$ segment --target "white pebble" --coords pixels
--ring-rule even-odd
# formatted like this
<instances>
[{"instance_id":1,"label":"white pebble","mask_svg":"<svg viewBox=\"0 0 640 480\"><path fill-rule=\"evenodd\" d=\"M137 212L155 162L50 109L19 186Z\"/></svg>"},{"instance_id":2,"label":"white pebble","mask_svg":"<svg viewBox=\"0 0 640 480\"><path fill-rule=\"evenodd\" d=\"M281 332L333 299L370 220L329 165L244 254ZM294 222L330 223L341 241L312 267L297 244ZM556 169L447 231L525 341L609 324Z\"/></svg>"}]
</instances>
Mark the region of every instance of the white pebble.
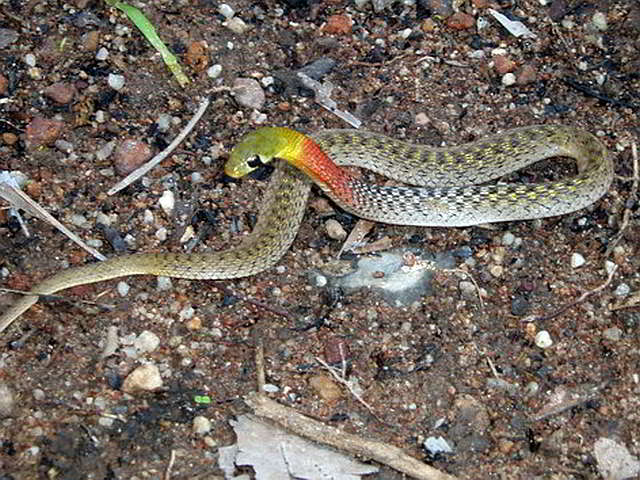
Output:
<instances>
[{"instance_id":1,"label":"white pebble","mask_svg":"<svg viewBox=\"0 0 640 480\"><path fill-rule=\"evenodd\" d=\"M130 286L125 282L124 281L120 281L117 285L117 291L120 296L123 297L127 296L130 290Z\"/></svg>"},{"instance_id":2,"label":"white pebble","mask_svg":"<svg viewBox=\"0 0 640 480\"><path fill-rule=\"evenodd\" d=\"M505 246L512 246L515 240L515 236L512 233L508 232L505 232L502 237L502 244Z\"/></svg>"},{"instance_id":3,"label":"white pebble","mask_svg":"<svg viewBox=\"0 0 640 480\"><path fill-rule=\"evenodd\" d=\"M154 217L152 212L148 209L147 208L144 212L143 217L143 223L148 224L152 224L154 221Z\"/></svg>"},{"instance_id":4,"label":"white pebble","mask_svg":"<svg viewBox=\"0 0 640 480\"><path fill-rule=\"evenodd\" d=\"M219 64L215 64L208 68L207 73L208 77L214 79L220 76L220 75L222 71L222 66Z\"/></svg>"},{"instance_id":5,"label":"white pebble","mask_svg":"<svg viewBox=\"0 0 640 480\"><path fill-rule=\"evenodd\" d=\"M628 295L631 291L629 285L625 283L621 283L616 288L614 292L615 295L620 297L624 297Z\"/></svg>"},{"instance_id":6,"label":"white pebble","mask_svg":"<svg viewBox=\"0 0 640 480\"><path fill-rule=\"evenodd\" d=\"M193 431L196 435L203 436L210 432L212 426L210 420L203 416L196 416L193 420Z\"/></svg>"},{"instance_id":7,"label":"white pebble","mask_svg":"<svg viewBox=\"0 0 640 480\"><path fill-rule=\"evenodd\" d=\"M168 232L166 228L165 227L161 227L155 232L155 236L158 241L163 242L168 238Z\"/></svg>"},{"instance_id":8,"label":"white pebble","mask_svg":"<svg viewBox=\"0 0 640 480\"><path fill-rule=\"evenodd\" d=\"M251 27L245 23L241 18L237 17L233 17L223 23L223 27L224 26L233 32L240 35L246 33Z\"/></svg>"},{"instance_id":9,"label":"white pebble","mask_svg":"<svg viewBox=\"0 0 640 480\"><path fill-rule=\"evenodd\" d=\"M46 397L46 395L44 391L40 389L37 388L32 391L33 396L36 401L43 401Z\"/></svg>"},{"instance_id":10,"label":"white pebble","mask_svg":"<svg viewBox=\"0 0 640 480\"><path fill-rule=\"evenodd\" d=\"M175 204L175 197L172 191L166 189L163 193L158 202L161 207L166 214L170 216L172 214Z\"/></svg>"},{"instance_id":11,"label":"white pebble","mask_svg":"<svg viewBox=\"0 0 640 480\"><path fill-rule=\"evenodd\" d=\"M220 4L218 8L218 12L228 19L232 18L235 14L235 12L232 7L227 4L223 3L224 4Z\"/></svg>"},{"instance_id":12,"label":"white pebble","mask_svg":"<svg viewBox=\"0 0 640 480\"><path fill-rule=\"evenodd\" d=\"M109 55L109 51L104 47L101 47L96 54L96 56L95 58L100 61L103 61L107 59Z\"/></svg>"},{"instance_id":13,"label":"white pebble","mask_svg":"<svg viewBox=\"0 0 640 480\"><path fill-rule=\"evenodd\" d=\"M536 335L535 340L535 344L540 348L544 349L550 347L553 343L553 342L550 335L548 331L544 330L540 330Z\"/></svg>"},{"instance_id":14,"label":"white pebble","mask_svg":"<svg viewBox=\"0 0 640 480\"><path fill-rule=\"evenodd\" d=\"M593 25L599 30L602 31L606 31L608 27L607 23L607 19L606 15L602 12L598 12L593 13L592 21Z\"/></svg>"},{"instance_id":15,"label":"white pebble","mask_svg":"<svg viewBox=\"0 0 640 480\"><path fill-rule=\"evenodd\" d=\"M412 29L410 28L406 28L400 32L400 37L404 39L408 39L412 32Z\"/></svg>"},{"instance_id":16,"label":"white pebble","mask_svg":"<svg viewBox=\"0 0 640 480\"><path fill-rule=\"evenodd\" d=\"M516 78L514 74L510 72L511 73L506 73L502 78L502 84L506 86L510 86L515 84L516 82Z\"/></svg>"},{"instance_id":17,"label":"white pebble","mask_svg":"<svg viewBox=\"0 0 640 480\"><path fill-rule=\"evenodd\" d=\"M586 261L584 257L579 253L573 253L571 257L570 262L572 268L578 268L585 264Z\"/></svg>"},{"instance_id":18,"label":"white pebble","mask_svg":"<svg viewBox=\"0 0 640 480\"><path fill-rule=\"evenodd\" d=\"M95 112L95 119L97 123L104 123L106 119L105 111L99 110ZM114 142L110 142L108 143L112 143Z\"/></svg>"},{"instance_id":19,"label":"white pebble","mask_svg":"<svg viewBox=\"0 0 640 480\"><path fill-rule=\"evenodd\" d=\"M70 218L71 223L76 226L84 228L88 227L88 223L87 218L80 214L72 214Z\"/></svg>"},{"instance_id":20,"label":"white pebble","mask_svg":"<svg viewBox=\"0 0 640 480\"><path fill-rule=\"evenodd\" d=\"M160 340L158 336L154 333L148 330L145 330L138 335L134 342L134 346L138 351L142 353L151 352L155 350L160 344Z\"/></svg>"},{"instance_id":21,"label":"white pebble","mask_svg":"<svg viewBox=\"0 0 640 480\"><path fill-rule=\"evenodd\" d=\"M157 120L156 121L157 126L159 131L162 132L166 132L169 130L171 122L171 116L168 114L164 113L159 115Z\"/></svg>"},{"instance_id":22,"label":"white pebble","mask_svg":"<svg viewBox=\"0 0 640 480\"><path fill-rule=\"evenodd\" d=\"M12 416L15 412L15 408L17 404L17 398L13 390L8 385L3 382L0 382L0 418L4 418Z\"/></svg>"},{"instance_id":23,"label":"white pebble","mask_svg":"<svg viewBox=\"0 0 640 480\"><path fill-rule=\"evenodd\" d=\"M606 260L605 263L605 269L607 273L607 274L611 274L615 269L616 268L616 264L613 262L609 260Z\"/></svg>"},{"instance_id":24,"label":"white pebble","mask_svg":"<svg viewBox=\"0 0 640 480\"><path fill-rule=\"evenodd\" d=\"M161 291L165 291L171 289L172 287L172 283L170 278L162 276L158 276L156 280L156 286L157 290Z\"/></svg>"},{"instance_id":25,"label":"white pebble","mask_svg":"<svg viewBox=\"0 0 640 480\"><path fill-rule=\"evenodd\" d=\"M124 86L125 80L124 76L116 74L110 73L108 76L108 85L113 89L117 91L121 90Z\"/></svg>"},{"instance_id":26,"label":"white pebble","mask_svg":"<svg viewBox=\"0 0 640 480\"><path fill-rule=\"evenodd\" d=\"M24 60L26 64L30 67L35 67L36 65L36 58L34 54L28 53L30 54L25 55Z\"/></svg>"},{"instance_id":27,"label":"white pebble","mask_svg":"<svg viewBox=\"0 0 640 480\"><path fill-rule=\"evenodd\" d=\"M184 308L180 311L179 316L181 321L188 320L194 317L195 311L193 307L189 305Z\"/></svg>"}]
</instances>

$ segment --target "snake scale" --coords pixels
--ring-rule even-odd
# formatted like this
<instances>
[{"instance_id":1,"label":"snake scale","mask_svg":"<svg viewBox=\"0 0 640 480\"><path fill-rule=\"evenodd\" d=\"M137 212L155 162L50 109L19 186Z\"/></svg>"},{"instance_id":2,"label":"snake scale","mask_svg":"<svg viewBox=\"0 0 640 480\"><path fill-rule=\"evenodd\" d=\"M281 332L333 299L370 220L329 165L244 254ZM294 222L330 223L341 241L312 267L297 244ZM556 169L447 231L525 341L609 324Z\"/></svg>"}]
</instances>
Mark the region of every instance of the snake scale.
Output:
<instances>
[{"instance_id":1,"label":"snake scale","mask_svg":"<svg viewBox=\"0 0 640 480\"><path fill-rule=\"evenodd\" d=\"M406 143L375 133L353 130L324 130L309 137L286 128L264 127L248 134L233 150L225 168L227 175L239 177L276 158L276 167L266 190L258 220L253 230L237 247L222 251L206 253L146 253L115 257L105 261L62 270L37 285L0 316L0 333L38 300L38 295L49 295L66 288L131 275L157 275L190 279L226 279L254 275L274 265L284 254L293 242L303 218L312 180L340 206L358 216L380 222L408 225L454 227L555 216L575 211L590 205L606 193L613 179L613 164L604 145L592 134L576 128L558 125L542 125L515 129L457 147L437 148ZM561 180L530 184L477 184L493 180L538 161L555 156L569 157L577 161L578 175ZM382 186L365 183L353 177L342 166L360 166L412 186Z\"/></svg>"}]
</instances>

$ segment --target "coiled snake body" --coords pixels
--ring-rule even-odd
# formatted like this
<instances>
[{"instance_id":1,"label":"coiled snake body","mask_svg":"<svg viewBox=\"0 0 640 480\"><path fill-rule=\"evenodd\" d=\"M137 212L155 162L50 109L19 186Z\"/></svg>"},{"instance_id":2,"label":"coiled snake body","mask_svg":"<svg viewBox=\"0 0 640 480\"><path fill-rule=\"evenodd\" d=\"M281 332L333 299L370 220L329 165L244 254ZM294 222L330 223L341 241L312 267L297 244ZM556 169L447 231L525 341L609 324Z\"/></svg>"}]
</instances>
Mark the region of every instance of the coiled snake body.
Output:
<instances>
[{"instance_id":1,"label":"coiled snake body","mask_svg":"<svg viewBox=\"0 0 640 480\"><path fill-rule=\"evenodd\" d=\"M312 180L341 207L363 218L386 223L426 226L467 226L485 223L538 218L565 214L588 206L607 192L613 177L613 165L604 145L591 134L575 128L555 125L519 128L458 147L434 148L406 143L374 133L351 130L326 130L309 137L285 128L265 127L248 134L233 150L224 171L231 176L240 177L268 161L279 159L266 191L258 221L253 231L235 248L213 253L152 253L128 255L64 270L40 283L0 316L0 333L37 301L39 295L49 295L66 288L131 275L157 275L190 279L227 279L253 275L272 266L282 257L293 241L303 217ZM473 185L494 179L543 159L556 156L574 158L579 168L576 176L559 181L531 184L511 184ZM389 187L363 183L347 173L340 165L361 166L402 182L420 187Z\"/></svg>"}]
</instances>

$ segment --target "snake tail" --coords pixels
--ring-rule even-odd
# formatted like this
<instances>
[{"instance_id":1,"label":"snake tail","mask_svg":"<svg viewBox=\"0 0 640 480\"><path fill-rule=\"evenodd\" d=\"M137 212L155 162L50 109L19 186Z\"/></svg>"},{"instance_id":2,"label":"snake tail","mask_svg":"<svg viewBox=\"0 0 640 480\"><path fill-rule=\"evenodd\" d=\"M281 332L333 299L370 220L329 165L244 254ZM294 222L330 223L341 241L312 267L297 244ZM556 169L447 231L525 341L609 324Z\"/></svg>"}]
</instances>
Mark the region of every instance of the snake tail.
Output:
<instances>
[{"instance_id":1,"label":"snake tail","mask_svg":"<svg viewBox=\"0 0 640 480\"><path fill-rule=\"evenodd\" d=\"M217 252L193 253L144 253L114 257L102 262L92 263L63 270L39 283L26 295L22 297L0 316L0 333L4 330L17 318L38 301L39 296L51 295L61 290L80 285L89 284L132 275L151 275L198 280L236 278L254 275L274 265L286 252L295 238L304 214L310 186L308 179L290 165L284 163L273 174L264 196L263 205L253 230L238 246ZM288 205L291 210L281 207Z\"/></svg>"}]
</instances>

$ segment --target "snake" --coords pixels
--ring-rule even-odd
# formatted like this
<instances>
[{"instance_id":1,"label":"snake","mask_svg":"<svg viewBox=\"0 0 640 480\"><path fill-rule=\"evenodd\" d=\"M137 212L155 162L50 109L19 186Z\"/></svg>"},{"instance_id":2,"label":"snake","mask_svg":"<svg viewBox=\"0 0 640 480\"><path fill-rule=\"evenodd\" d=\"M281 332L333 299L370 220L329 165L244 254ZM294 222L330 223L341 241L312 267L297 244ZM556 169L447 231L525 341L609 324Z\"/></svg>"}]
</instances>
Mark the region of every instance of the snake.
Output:
<instances>
[{"instance_id":1,"label":"snake","mask_svg":"<svg viewBox=\"0 0 640 480\"><path fill-rule=\"evenodd\" d=\"M275 265L292 245L302 221L313 182L341 208L359 217L382 223L435 227L463 227L482 224L549 217L571 213L593 204L607 192L613 179L613 162L605 146L592 134L576 127L561 125L533 125L509 130L458 146L434 147L406 142L377 133L358 130L330 129L306 135L285 127L263 127L246 134L232 150L225 165L225 172L229 177L240 178L272 161L275 167L265 191L257 221L252 231L235 247L220 251L196 253L140 253L113 257L105 261L64 269L38 284L0 315L0 333L42 297L71 287L133 275L152 275L195 280L240 278L257 274ZM575 160L577 173L562 179L530 183L489 182L550 157L567 157ZM362 167L403 184L398 186L364 181L348 167Z\"/></svg>"}]
</instances>

